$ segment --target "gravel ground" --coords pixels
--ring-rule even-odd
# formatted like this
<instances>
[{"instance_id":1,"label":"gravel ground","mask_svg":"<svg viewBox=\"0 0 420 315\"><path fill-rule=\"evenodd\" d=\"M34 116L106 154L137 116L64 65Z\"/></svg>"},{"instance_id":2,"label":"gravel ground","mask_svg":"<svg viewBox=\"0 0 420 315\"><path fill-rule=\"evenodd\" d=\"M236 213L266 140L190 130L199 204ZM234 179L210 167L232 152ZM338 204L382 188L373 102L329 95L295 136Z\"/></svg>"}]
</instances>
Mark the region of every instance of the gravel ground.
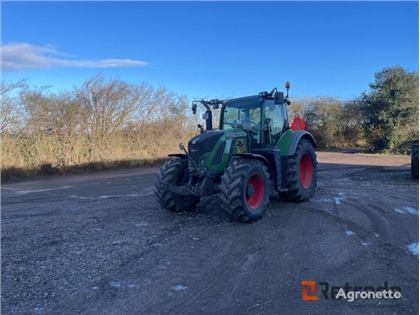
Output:
<instances>
[{"instance_id":1,"label":"gravel ground","mask_svg":"<svg viewBox=\"0 0 420 315\"><path fill-rule=\"evenodd\" d=\"M91 174L47 177L23 182L2 185L2 216L1 231L2 253L2 314L257 314L418 314L418 285L419 191L418 180L410 179L410 156L380 156L357 154L352 151L317 152L319 164L318 188L312 200L304 203L291 203L274 196L264 217L253 224L235 223L221 211L216 198L204 198L194 213L170 213L159 206L153 194L153 185L158 167L127 170L107 171ZM401 298L392 300L335 300L322 294L326 282L331 286L400 287ZM315 280L317 301L302 301L302 280Z\"/></svg>"}]
</instances>

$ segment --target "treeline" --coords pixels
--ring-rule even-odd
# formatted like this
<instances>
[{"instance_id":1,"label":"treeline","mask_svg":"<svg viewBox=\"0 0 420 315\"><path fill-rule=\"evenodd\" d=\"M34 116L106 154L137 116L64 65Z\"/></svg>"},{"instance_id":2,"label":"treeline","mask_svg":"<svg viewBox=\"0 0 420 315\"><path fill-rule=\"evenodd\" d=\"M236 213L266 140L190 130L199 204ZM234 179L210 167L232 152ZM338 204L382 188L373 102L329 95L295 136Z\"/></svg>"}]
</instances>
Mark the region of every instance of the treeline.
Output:
<instances>
[{"instance_id":1,"label":"treeline","mask_svg":"<svg viewBox=\"0 0 420 315\"><path fill-rule=\"evenodd\" d=\"M367 142L364 135L363 122L363 117L358 104L355 100L342 102L338 98L323 96L317 96L313 97L307 97L292 101L292 103L289 107L289 115L291 119L295 116L300 116L306 125L305 129L309 131L315 138L317 142L317 147L322 149L329 148L358 147L367 147Z\"/></svg>"},{"instance_id":2,"label":"treeline","mask_svg":"<svg viewBox=\"0 0 420 315\"><path fill-rule=\"evenodd\" d=\"M295 100L289 108L292 115L299 115L306 124L306 129L313 134L320 148L359 146L365 147L372 152L381 152L408 153L410 146L410 142L419 138L419 77L417 72L410 72L400 67L386 68L379 72L375 73L375 82L369 84L370 92L364 92L359 96L347 101L341 101L333 97L318 96Z\"/></svg>"},{"instance_id":3,"label":"treeline","mask_svg":"<svg viewBox=\"0 0 420 315\"><path fill-rule=\"evenodd\" d=\"M202 123L200 114L193 117L190 109L191 99L163 88L155 88L145 84L130 84L118 78L110 78L100 74L87 80L80 86L68 90L52 93L48 87L30 88L24 80L17 82L1 81L1 102L0 113L2 173L3 177L18 173L58 172L94 168L105 168L122 165L132 166L155 162L178 150L178 142L187 143L190 138L198 133L197 123ZM391 151L410 141L418 139L419 93L418 86L418 74L399 67L385 69L375 74L375 82L370 84L370 91L348 101L342 101L334 97L320 96L293 99L289 109L290 116L298 115L306 122L306 127L314 136L320 148L362 146L374 151Z\"/></svg>"},{"instance_id":4,"label":"treeline","mask_svg":"<svg viewBox=\"0 0 420 315\"><path fill-rule=\"evenodd\" d=\"M182 141L187 142L197 131L197 117L191 117L189 101L187 97L169 91L165 88L154 88L146 84L133 85L116 78L108 78L103 75L98 75L89 79L82 86L52 94L47 87L37 88L29 88L24 81L14 83L2 82L1 93L1 118L2 166L3 176L15 172L36 172L40 170L53 172L84 168L106 168L119 165L134 166L156 161L177 149L177 144Z\"/></svg>"}]
</instances>

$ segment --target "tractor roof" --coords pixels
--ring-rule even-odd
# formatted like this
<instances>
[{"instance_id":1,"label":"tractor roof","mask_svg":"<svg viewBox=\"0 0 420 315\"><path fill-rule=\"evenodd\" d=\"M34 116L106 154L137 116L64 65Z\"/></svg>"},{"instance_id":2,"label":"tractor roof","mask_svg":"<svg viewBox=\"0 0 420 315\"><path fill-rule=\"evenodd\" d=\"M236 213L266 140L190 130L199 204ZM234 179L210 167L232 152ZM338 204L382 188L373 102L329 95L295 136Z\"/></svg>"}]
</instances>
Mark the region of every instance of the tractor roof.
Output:
<instances>
[{"instance_id":1,"label":"tractor roof","mask_svg":"<svg viewBox=\"0 0 420 315\"><path fill-rule=\"evenodd\" d=\"M259 105L259 99L258 95L253 95L255 96L250 96L237 98L231 99L226 103L226 106L237 108L250 107L258 107Z\"/></svg>"}]
</instances>

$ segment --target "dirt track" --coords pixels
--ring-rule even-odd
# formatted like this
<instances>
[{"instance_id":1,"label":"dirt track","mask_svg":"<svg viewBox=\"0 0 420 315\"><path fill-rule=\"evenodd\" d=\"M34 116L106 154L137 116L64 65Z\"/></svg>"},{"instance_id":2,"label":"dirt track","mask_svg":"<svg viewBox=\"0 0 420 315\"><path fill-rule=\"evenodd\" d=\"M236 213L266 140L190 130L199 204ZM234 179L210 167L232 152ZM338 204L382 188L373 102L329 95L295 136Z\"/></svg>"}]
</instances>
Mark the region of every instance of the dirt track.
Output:
<instances>
[{"instance_id":1,"label":"dirt track","mask_svg":"<svg viewBox=\"0 0 420 315\"><path fill-rule=\"evenodd\" d=\"M415 252L419 231L419 182L410 178L410 157L384 157L335 152L317 152L319 164L318 188L312 200L305 203L288 203L275 196L262 220L249 224L238 223L231 220L220 210L217 201L209 198L203 200L196 212L178 214L167 212L158 205L153 194L153 185L157 168L149 168L103 172L95 174L45 178L40 180L2 185L2 314L287 314L418 314L418 257ZM324 299L319 282L327 282L332 286L378 286L400 287L402 297L397 300L360 300L353 301ZM315 280L319 301L302 301L302 280Z\"/></svg>"}]
</instances>

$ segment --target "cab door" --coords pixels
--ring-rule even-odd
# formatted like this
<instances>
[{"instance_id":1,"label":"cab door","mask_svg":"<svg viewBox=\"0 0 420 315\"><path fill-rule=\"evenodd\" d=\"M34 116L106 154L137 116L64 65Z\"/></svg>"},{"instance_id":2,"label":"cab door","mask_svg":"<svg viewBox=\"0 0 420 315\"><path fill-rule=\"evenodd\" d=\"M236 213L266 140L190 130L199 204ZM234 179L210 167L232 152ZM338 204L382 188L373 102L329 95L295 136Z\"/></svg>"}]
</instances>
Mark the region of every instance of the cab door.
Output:
<instances>
[{"instance_id":1,"label":"cab door","mask_svg":"<svg viewBox=\"0 0 420 315\"><path fill-rule=\"evenodd\" d=\"M273 147L279 136L283 130L285 126L285 120L284 105L274 104L274 100L266 100L264 103L264 115L265 115L263 128L264 132L264 141L269 147Z\"/></svg>"}]
</instances>

